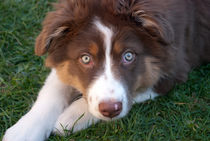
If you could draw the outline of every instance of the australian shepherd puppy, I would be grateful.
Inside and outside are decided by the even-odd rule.
[[[188,71],[204,62],[210,62],[210,14],[209,10],[210,0],[61,0],[56,6],[56,10],[48,13],[44,21],[42,31],[36,40],[35,51],[36,55],[40,56],[48,53],[46,60],[46,66],[52,69],[44,85],[40,91],[37,99],[30,111],[24,116],[13,126],[6,131],[3,141],[42,141],[49,137],[50,133],[52,132],[62,135],[64,134],[63,128],[71,130],[74,124],[74,132],[84,129],[100,120],[105,120],[107,121],[122,118],[129,112],[133,104],[143,102],[149,99],[153,99],[158,96],[165,95],[177,83],[187,81]]]

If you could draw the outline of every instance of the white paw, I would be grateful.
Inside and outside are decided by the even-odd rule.
[[[89,113],[87,103],[85,99],[81,98],[80,99],[72,103],[59,117],[54,127],[53,133],[60,135],[65,135],[71,133],[68,131],[71,131],[75,132],[86,128],[92,124],[93,124],[100,120],[98,119],[91,114]],[[66,133],[65,130],[68,130]]]
[[[3,141],[42,141],[48,137],[49,137],[51,131],[49,130],[50,131],[43,130],[43,124],[38,120],[34,120],[33,117],[29,118],[24,116],[14,125],[8,129],[7,130],[3,138]]]

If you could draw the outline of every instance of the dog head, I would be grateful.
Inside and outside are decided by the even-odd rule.
[[[59,77],[62,82],[72,86],[81,92],[88,102],[89,110],[92,114],[101,119],[108,120],[114,118],[119,118],[125,116],[131,107],[133,100],[137,92],[143,92],[148,88],[152,88],[162,75],[162,63],[166,59],[167,53],[165,47],[172,42],[173,37],[170,33],[170,27],[163,18],[155,18],[153,14],[149,12],[149,10],[144,8],[144,3],[141,3],[136,0],[120,0],[116,1],[110,0],[68,0],[57,3],[55,12],[49,12],[43,24],[43,30],[37,38],[35,48],[35,53],[40,56],[48,52],[46,63],[47,67],[55,68]]]

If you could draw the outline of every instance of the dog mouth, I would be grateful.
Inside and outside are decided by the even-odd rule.
[[[121,83],[115,82],[114,81],[111,83],[96,83],[89,88],[87,92],[87,100],[89,112],[96,117],[103,120],[111,120],[118,119],[125,116],[128,112],[130,106],[129,105],[128,99],[127,92],[125,88]]]
[[[96,95],[95,90],[91,92],[87,93],[83,93],[76,90],[75,90],[77,93],[77,97],[76,95],[73,101],[75,101],[83,97],[84,98],[86,99],[88,108],[88,112],[90,113],[97,118],[103,120],[107,121],[114,120],[124,117],[128,112],[130,108],[129,104],[129,100],[127,97],[127,91],[124,90],[126,89],[121,89],[120,93],[116,93],[116,94],[111,93],[104,95],[103,93],[105,92],[101,91],[101,93],[97,93]],[[93,92],[95,93],[92,93]],[[104,96],[101,96],[102,95]]]

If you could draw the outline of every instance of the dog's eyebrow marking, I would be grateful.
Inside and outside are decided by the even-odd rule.
[[[104,36],[104,41],[105,51],[106,49],[105,54],[105,74],[108,79],[111,77],[112,77],[111,68],[111,49],[112,41],[113,31],[111,29],[104,25],[98,20],[97,21],[96,19],[95,24],[98,29]]]

